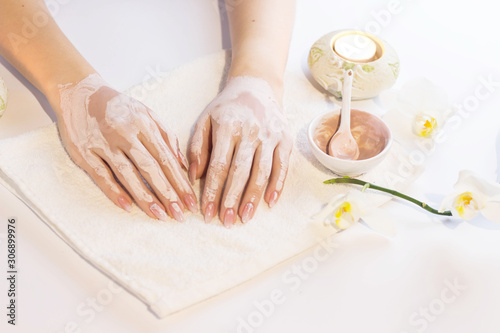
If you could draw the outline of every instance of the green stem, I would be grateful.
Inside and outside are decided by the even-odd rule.
[[[429,206],[425,203],[408,196],[397,191],[389,189],[369,183],[365,181],[360,180],[347,177],[341,178],[336,178],[324,181],[325,184],[335,184],[344,183],[355,184],[363,186],[363,190],[367,188],[372,188],[372,189],[388,193],[413,203],[426,210],[434,214],[448,216],[452,216],[451,211],[447,211],[441,212]]]

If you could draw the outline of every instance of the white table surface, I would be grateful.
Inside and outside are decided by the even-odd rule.
[[[111,293],[110,280],[78,255],[60,239],[24,204],[0,185],[0,270],[6,272],[6,219],[12,216],[17,218],[18,254],[18,293],[17,326],[6,325],[7,286],[5,277],[0,282],[1,332],[368,332],[394,333],[433,332],[500,332],[500,226],[481,217],[468,222],[435,218],[407,204],[392,202],[385,206],[398,226],[399,234],[391,239],[375,233],[360,224],[336,237],[337,251],[316,266],[310,266],[312,252],[286,262],[245,284],[207,301],[160,321],[137,299],[125,291]],[[453,103],[460,104],[475,92],[481,77],[500,82],[500,25],[495,2],[484,0],[470,2],[418,0],[339,1],[299,0],[289,60],[289,70],[304,76],[307,72],[306,57],[311,44],[326,32],[345,28],[380,29],[379,36],[389,41],[400,54],[401,71],[397,86],[414,77],[423,76],[446,88]],[[216,0],[141,1],[53,0],[56,20],[70,39],[103,76],[120,90],[147,79],[150,71],[166,71],[204,55],[229,47],[227,21],[221,18]],[[494,92],[445,134],[447,138],[426,161],[424,174],[407,190],[411,194],[436,205],[451,190],[460,169],[470,169],[490,180],[500,181],[500,83]],[[2,59],[0,73],[10,90],[9,108],[0,122],[0,138],[11,137],[50,123],[52,114],[43,97]],[[257,303],[264,304],[274,289],[283,292],[284,303],[263,310]],[[394,3],[399,4],[400,13],[389,17],[379,14]],[[457,283],[466,288],[453,290],[450,284]]]

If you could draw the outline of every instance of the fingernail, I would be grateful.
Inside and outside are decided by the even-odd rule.
[[[189,179],[191,184],[194,185],[196,177],[197,171],[197,164],[195,163],[191,163],[191,165],[189,167]]]
[[[163,221],[167,221],[168,217],[166,213],[163,209],[161,209],[159,205],[155,203],[154,202],[151,206],[150,204],[150,210],[159,220]]]
[[[194,195],[189,194],[184,197],[184,202],[189,210],[194,213],[198,212],[198,206],[197,208],[196,202],[193,196]]]
[[[275,191],[271,194],[269,202],[269,207],[272,208],[276,203],[278,199],[278,193],[279,192]]]
[[[118,199],[118,202],[121,207],[128,212],[130,212],[132,208],[132,207],[129,201],[124,197],[120,196]]]
[[[179,148],[178,151],[178,156],[180,159],[184,168],[187,170],[188,170],[188,162],[186,158],[182,153]]]
[[[214,203],[210,202],[207,206],[205,210],[205,222],[208,223],[212,220],[213,217],[215,212],[215,208]]]
[[[247,203],[244,208],[241,219],[243,223],[244,223],[248,222],[251,218],[252,214],[254,210],[254,205],[251,203]]]
[[[231,208],[232,209],[227,209],[224,216],[224,221],[223,223],[226,228],[231,228],[234,223],[235,218],[235,214],[233,209]]]
[[[174,202],[170,204],[170,209],[173,216],[177,221],[182,222],[185,220],[182,210],[179,205],[178,203]]]

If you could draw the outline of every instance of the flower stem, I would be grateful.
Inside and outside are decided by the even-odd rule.
[[[389,189],[369,183],[365,181],[360,180],[347,177],[341,178],[336,178],[324,181],[325,184],[333,184],[346,183],[359,185],[363,186],[363,191],[367,188],[372,188],[372,189],[388,193],[413,203],[426,210],[434,214],[448,216],[452,216],[451,210],[441,212],[429,206],[425,203],[408,196],[397,191]]]

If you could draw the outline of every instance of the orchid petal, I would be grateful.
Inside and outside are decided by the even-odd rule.
[[[456,196],[455,196],[451,210],[454,217],[456,214],[465,220],[469,220],[475,217],[484,206],[482,205],[480,200],[478,199],[478,195],[471,192],[463,192]]]
[[[489,220],[498,223],[500,223],[500,202],[496,202],[490,201],[492,202],[487,202],[481,212],[484,217]]]
[[[335,209],[343,198],[345,197],[345,194],[337,194],[331,201],[327,203],[323,209],[312,217],[312,219],[321,223],[322,223],[327,220],[329,216],[333,213]]]
[[[392,89],[390,90],[386,90],[382,92],[379,96],[379,99],[383,107],[387,110],[396,110],[400,107],[399,100],[399,90],[396,90]]]
[[[422,113],[416,115],[412,123],[412,129],[413,133],[420,137],[428,138],[434,136],[438,127],[438,123],[437,119],[432,116],[427,114]]]
[[[433,142],[433,138],[438,131],[444,128],[446,120],[456,111],[456,108],[452,108],[448,101],[448,97],[444,89],[435,85],[430,81],[424,78],[416,78],[405,83],[400,91],[396,92],[387,92],[382,94],[380,100],[384,106],[388,111],[384,117],[393,132],[394,138],[405,146],[409,146],[409,143],[416,144],[415,140],[425,140]]]
[[[476,174],[468,170],[462,170],[454,187],[453,193],[444,198],[440,208],[440,212],[446,209],[450,209],[453,215],[468,220],[473,219],[480,211],[485,218],[495,222],[500,223],[500,184],[488,181],[483,179]]]
[[[416,78],[405,83],[400,91],[399,98],[400,103],[405,104],[408,108],[408,110],[412,110],[414,114],[422,112],[430,115],[436,118],[440,117],[449,107],[448,99],[446,91],[442,88],[434,84],[426,78]]]
[[[352,206],[350,202],[346,201],[344,201],[337,207],[334,213],[334,221],[337,226],[342,229],[347,229],[347,228],[352,226],[353,225],[358,221],[353,214],[352,210]]]
[[[468,170],[462,170],[459,174],[459,178],[455,186],[455,190],[468,190],[477,193],[479,193],[483,196],[492,200],[500,200],[500,184],[492,182],[487,181],[482,178],[476,174]]]
[[[441,213],[447,210],[450,210],[452,206],[452,202],[453,203],[456,196],[456,193],[452,193],[444,198],[441,203],[440,208],[437,210]]]
[[[377,232],[390,237],[395,237],[397,230],[393,222],[389,219],[389,215],[381,209],[374,209],[368,214],[362,217],[362,220],[372,229]]]

